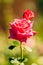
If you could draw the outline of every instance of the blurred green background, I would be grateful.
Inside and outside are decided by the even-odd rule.
[[[42,65],[43,65],[43,0],[0,0],[0,65],[11,65],[11,62],[10,64],[9,60],[10,55],[11,57],[14,56],[14,55],[17,51],[15,48],[16,52],[13,50],[12,51],[7,48],[11,45],[12,45],[12,40],[8,39],[9,35],[9,29],[8,31],[9,27],[9,22],[14,22],[12,21],[16,18],[18,18],[22,17],[23,13],[24,10],[27,9],[32,9],[30,10],[34,11],[35,15],[34,22],[33,26],[34,24],[33,29],[37,31],[39,33],[35,36],[34,36],[33,40],[35,41],[34,44],[32,43],[33,44],[32,47],[35,43],[35,46],[31,48],[33,48],[33,52],[31,53],[27,53],[26,51],[26,55],[29,54],[31,54],[27,56],[30,57],[29,62],[28,60],[28,64],[25,65]],[[28,43],[29,43],[29,42],[28,41]],[[19,52],[19,51],[18,50],[18,52]],[[25,54],[25,53],[24,52],[24,54]],[[25,57],[26,57],[26,56],[25,55]],[[29,63],[30,63],[31,64],[29,64]]]

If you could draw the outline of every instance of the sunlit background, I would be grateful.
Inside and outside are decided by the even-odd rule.
[[[14,56],[15,53],[17,52],[18,53],[19,51],[17,52],[16,48],[15,50],[13,50],[12,51],[7,48],[11,45],[12,45],[12,40],[8,39],[9,36],[9,30],[8,29],[9,29],[9,22],[13,22],[13,21],[15,18],[21,18],[23,14],[23,12],[25,9],[29,9],[32,10],[35,13],[34,24],[33,25],[33,29],[39,33],[35,36],[27,40],[27,42],[29,47],[32,47],[33,51],[32,53],[28,53],[26,52],[24,54],[26,53],[26,55],[28,55],[29,59],[28,63],[26,63],[26,65],[43,65],[43,0],[0,0],[0,65],[13,65],[9,62],[9,57],[11,57]],[[16,52],[15,51],[16,50]]]

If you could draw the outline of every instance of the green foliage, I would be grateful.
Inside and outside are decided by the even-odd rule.
[[[10,51],[11,50],[17,46],[12,45],[10,46],[9,47]]]
[[[32,52],[32,49],[30,47],[26,46],[23,47],[27,50],[25,51]]]
[[[37,1],[38,5],[38,8],[41,14],[43,14],[43,0],[39,0]]]
[[[13,41],[14,46],[19,46],[19,41]]]
[[[19,46],[19,41],[13,41],[13,44],[15,45],[10,45],[9,48],[11,50],[18,46]]]

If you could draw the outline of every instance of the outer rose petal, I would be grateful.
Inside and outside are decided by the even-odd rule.
[[[29,19],[30,21],[33,17],[34,19],[34,12],[33,12],[30,10],[25,10],[23,14],[23,18],[26,18],[28,20]]]
[[[10,33],[10,38],[15,39],[17,34],[12,30],[14,29],[9,29]]]
[[[11,29],[9,29],[10,33],[10,38],[18,40],[22,42],[24,42],[22,41],[26,42],[27,37],[21,33],[22,34],[18,34],[17,32],[17,34]]]
[[[36,35],[38,33],[35,31],[33,31],[33,35]]]

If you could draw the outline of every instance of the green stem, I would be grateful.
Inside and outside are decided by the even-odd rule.
[[[24,44],[20,43],[20,47],[21,53],[21,59],[23,59],[23,45]]]

